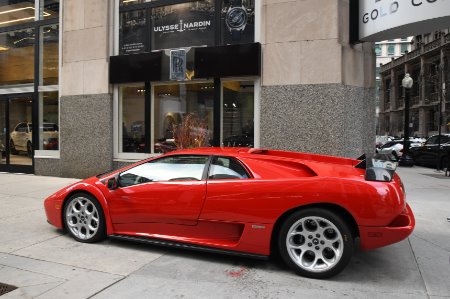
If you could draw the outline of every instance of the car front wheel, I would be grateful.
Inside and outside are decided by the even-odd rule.
[[[89,243],[100,241],[106,237],[106,226],[103,211],[97,200],[91,195],[83,193],[79,193],[71,196],[68,200],[64,210],[64,218],[65,226],[74,239],[80,242]]]
[[[278,241],[280,254],[285,263],[300,275],[312,278],[327,278],[336,275],[344,269],[351,259],[353,252],[353,237],[351,232],[347,225],[339,216],[332,212],[324,209],[316,208],[311,208],[298,211],[287,218],[282,227],[280,232]]]
[[[16,155],[18,154],[18,152],[15,147],[15,145],[12,139],[10,141],[10,150],[11,154]]]

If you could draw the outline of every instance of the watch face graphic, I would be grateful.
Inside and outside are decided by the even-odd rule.
[[[240,7],[231,7],[226,16],[226,23],[230,30],[236,29],[240,29],[243,30],[247,22],[247,14],[244,8]]]

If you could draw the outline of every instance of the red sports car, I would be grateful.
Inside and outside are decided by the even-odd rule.
[[[412,212],[405,200],[405,192],[401,180],[395,172],[396,163],[369,157],[364,160],[358,160],[294,152],[241,148],[203,148],[171,152],[161,156],[145,160],[119,170],[93,177],[74,184],[59,191],[45,200],[45,206],[48,222],[59,228],[64,228],[79,242],[96,242],[108,236],[123,239],[171,246],[256,257],[267,257],[276,251],[293,270],[301,275],[314,278],[324,278],[332,276],[343,270],[352,257],[355,238],[360,238],[360,248],[367,250],[391,244],[405,239],[413,231],[415,220]]]

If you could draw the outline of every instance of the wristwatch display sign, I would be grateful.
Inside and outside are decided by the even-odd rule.
[[[222,7],[222,17],[223,21],[222,24],[223,28],[222,33],[222,44],[232,44],[249,43],[254,42],[254,13],[255,9],[254,4],[255,0],[223,0]]]
[[[145,10],[137,10],[135,11],[121,13],[120,18],[120,32],[119,36],[120,44],[120,50],[121,54],[135,54],[139,53],[144,52],[146,47],[145,43],[146,39],[146,25]]]

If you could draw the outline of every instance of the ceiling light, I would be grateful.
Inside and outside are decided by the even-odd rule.
[[[35,18],[34,15],[35,8],[33,7],[22,7],[24,8],[20,8],[4,11],[0,12],[0,15],[6,14],[14,12],[26,10],[30,9],[33,10],[33,15],[34,16],[17,19],[6,21],[0,22],[0,25],[12,23],[17,22],[34,19]],[[43,14],[44,17],[47,17],[51,15],[50,13],[44,11]]]

